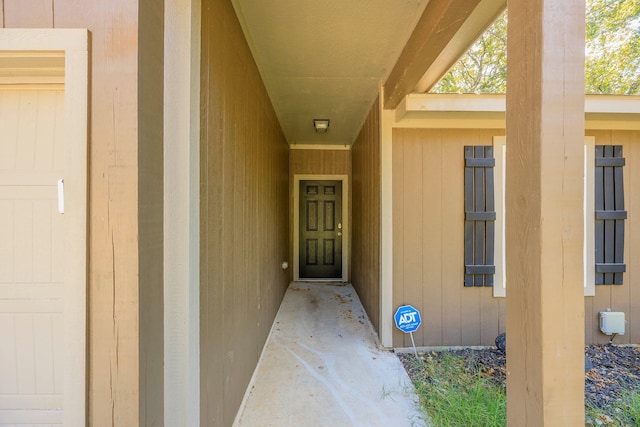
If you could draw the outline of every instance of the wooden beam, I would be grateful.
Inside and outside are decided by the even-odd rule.
[[[395,109],[404,97],[419,85],[419,91],[429,90],[447,71],[506,6],[506,0],[431,0],[426,7],[412,34],[385,84],[384,109]]]
[[[584,67],[584,3],[580,0],[509,0],[507,111],[507,162],[506,187],[507,235],[507,420],[509,426],[571,426],[584,425],[584,369],[583,224]]]
[[[447,94],[413,93],[407,95],[395,109],[395,127],[444,128],[481,128],[488,129],[495,128],[500,129],[505,127],[506,95],[484,94]],[[598,95],[585,95],[585,129],[632,130],[640,130],[640,96]]]

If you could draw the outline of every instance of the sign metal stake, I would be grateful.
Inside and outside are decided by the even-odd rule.
[[[418,360],[418,355],[413,336],[413,332],[410,332],[410,335],[413,347],[416,360]]]

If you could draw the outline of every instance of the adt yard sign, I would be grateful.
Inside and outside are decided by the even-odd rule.
[[[410,305],[399,306],[394,316],[396,327],[405,333],[409,333],[413,332],[417,330],[421,323],[421,319],[419,311]]]

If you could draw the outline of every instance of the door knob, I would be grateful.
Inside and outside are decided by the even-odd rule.
[[[341,237],[342,236],[342,232],[340,231],[337,233],[338,237]]]

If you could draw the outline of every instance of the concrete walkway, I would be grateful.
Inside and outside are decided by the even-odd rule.
[[[376,336],[351,285],[334,285],[323,283],[292,283],[286,293],[247,395],[234,425],[246,427],[287,426],[335,426],[425,426],[416,404],[417,398],[407,375],[395,354],[379,349]]]

